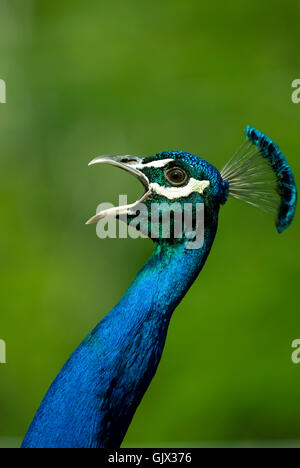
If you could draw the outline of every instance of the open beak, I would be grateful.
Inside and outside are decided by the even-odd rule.
[[[101,156],[94,159],[89,163],[89,167],[91,165],[103,163],[112,165],[124,170],[130,173],[136,177],[144,185],[145,191],[142,197],[138,200],[135,203],[111,208],[98,213],[89,220],[88,220],[86,224],[90,224],[95,223],[108,216],[127,215],[134,214],[137,206],[144,201],[150,196],[149,183],[148,179],[139,168],[141,167],[142,162],[143,158],[136,156],[106,156]]]

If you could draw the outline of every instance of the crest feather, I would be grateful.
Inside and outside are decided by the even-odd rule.
[[[246,130],[246,140],[225,166],[221,172],[222,180],[227,180],[229,185],[229,195],[233,197],[258,208],[275,216],[277,229],[280,234],[290,225],[294,217],[297,201],[297,189],[293,172],[288,163],[284,155],[273,141],[264,134],[249,125]]]

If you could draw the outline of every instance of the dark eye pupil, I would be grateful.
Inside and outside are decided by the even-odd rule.
[[[169,182],[175,184],[175,185],[179,185],[185,182],[187,176],[185,172],[182,170],[178,168],[171,168],[173,169],[169,169],[166,173],[166,177]]]
[[[175,181],[181,180],[179,179],[182,179],[182,173],[178,171],[175,170],[174,172],[173,170],[172,177]]]

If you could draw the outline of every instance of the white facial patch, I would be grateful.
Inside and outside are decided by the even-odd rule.
[[[166,187],[162,186],[157,183],[150,183],[149,188],[150,190],[171,200],[183,197],[188,197],[191,193],[196,192],[202,195],[206,188],[210,186],[210,182],[206,180],[201,181],[191,178],[188,183],[188,184],[182,187]]]

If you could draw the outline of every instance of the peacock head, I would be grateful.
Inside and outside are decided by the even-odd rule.
[[[144,195],[135,203],[118,207],[100,212],[90,220],[88,224],[96,222],[110,215],[114,215],[126,220],[128,224],[157,240],[162,238],[167,239],[171,242],[191,239],[201,234],[204,239],[204,230],[212,227],[216,227],[220,205],[226,202],[228,195],[228,182],[223,180],[218,170],[205,160],[186,152],[178,151],[161,152],[151,157],[127,156],[102,156],[93,160],[90,164],[105,163],[116,166],[136,176],[144,186]]]
[[[90,164],[107,163],[118,167],[136,176],[144,186],[144,193],[138,201],[132,204],[120,206],[99,212],[86,224],[97,222],[108,216],[117,216],[144,233],[155,239],[168,238],[171,242],[192,239],[200,228],[203,241],[206,234],[216,231],[220,205],[225,204],[229,196],[240,200],[275,215],[277,231],[281,233],[290,225],[294,217],[297,199],[297,189],[293,173],[285,157],[276,144],[264,134],[249,126],[246,130],[246,140],[239,149],[220,172],[204,159],[183,151],[170,151],[159,153],[150,157],[128,156],[102,156],[93,160]],[[198,224],[199,219],[198,214],[203,212],[203,223]],[[166,219],[169,224],[165,230]],[[185,214],[188,220],[187,227]],[[168,216],[164,217],[165,212]]]

